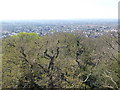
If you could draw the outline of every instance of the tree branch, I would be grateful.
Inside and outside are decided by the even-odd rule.
[[[82,82],[84,83],[88,80],[91,74],[91,73],[87,75],[87,78]]]
[[[44,72],[46,72],[47,74],[48,70],[47,70],[40,64],[37,65],[42,68]]]
[[[110,79],[114,84],[116,87],[117,88],[118,88],[117,84],[113,79],[113,78],[108,75],[104,72],[104,75],[109,78],[110,78]],[[106,71],[110,73],[110,72],[106,70]]]

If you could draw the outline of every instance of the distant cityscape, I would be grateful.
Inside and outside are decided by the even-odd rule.
[[[84,20],[86,21],[78,20],[59,20],[61,21],[57,20],[56,21],[54,20],[49,21],[45,20],[47,21],[8,21],[8,22],[6,21],[2,22],[2,33],[0,37],[1,38],[9,36],[14,35],[20,32],[28,32],[28,33],[32,32],[36,33],[41,36],[48,34],[51,34],[55,32],[80,32],[84,34],[85,34],[86,37],[91,37],[95,38],[105,34],[109,32],[117,32],[117,21],[113,20],[105,21],[106,20],[101,21],[103,20],[96,20],[90,21]]]

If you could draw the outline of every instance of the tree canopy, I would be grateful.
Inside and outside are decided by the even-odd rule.
[[[15,35],[8,37],[2,39],[2,47],[3,50],[2,54],[3,56],[2,61],[3,65],[2,66],[2,74],[3,72],[2,79],[3,79],[2,84],[3,88],[71,88],[92,89],[100,88],[119,89],[120,87],[120,79],[119,58],[117,57],[118,53],[116,48],[117,46],[117,42],[116,44],[117,39],[110,35],[106,36],[102,36],[99,38],[88,38],[78,34],[68,33],[55,33],[51,35],[41,36],[40,36],[35,33],[28,33],[22,32]],[[110,41],[113,40],[112,42]]]

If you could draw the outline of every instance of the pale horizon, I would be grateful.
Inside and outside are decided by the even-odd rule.
[[[120,0],[91,0],[93,1],[87,0],[0,0],[0,10],[1,12],[0,16],[0,20],[56,20],[80,19],[117,19],[118,17],[118,1]]]

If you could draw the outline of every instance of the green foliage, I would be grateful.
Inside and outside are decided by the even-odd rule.
[[[20,88],[18,87],[30,88],[34,87],[39,88],[73,88],[88,89],[109,88],[116,88],[118,89],[120,85],[120,81],[119,77],[120,73],[119,64],[119,56],[117,60],[116,50],[112,51],[112,49],[108,50],[108,45],[112,45],[116,43],[113,43],[112,44],[107,36],[103,41],[104,36],[99,38],[94,39],[90,38],[87,38],[77,34],[67,33],[55,33],[51,35],[48,35],[40,37],[40,36],[34,33],[28,33],[22,32],[12,36],[3,39],[2,42],[3,50],[2,55],[3,62],[2,60],[3,67],[3,71],[2,69],[3,77],[2,75],[3,80],[2,84],[3,88]],[[105,40],[109,41],[110,44],[106,44],[105,45]],[[116,39],[113,39],[114,41],[115,42]]]

